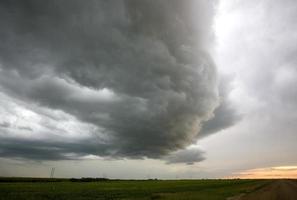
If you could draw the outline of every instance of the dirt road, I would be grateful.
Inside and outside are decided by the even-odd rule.
[[[241,196],[238,200],[297,200],[297,180],[276,180],[261,189],[260,189],[250,193],[246,195]]]

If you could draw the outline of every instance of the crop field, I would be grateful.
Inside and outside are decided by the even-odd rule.
[[[268,180],[140,180],[85,180],[79,179],[75,180],[67,179],[23,179],[15,178],[13,179],[5,178],[0,180],[0,200],[86,200],[129,200],[142,200],[165,199],[176,200],[174,199],[185,200],[189,200],[193,199],[198,200],[222,200],[240,194],[256,190],[271,182]]]

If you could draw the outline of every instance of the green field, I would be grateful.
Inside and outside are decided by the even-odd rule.
[[[175,199],[186,200],[193,199],[198,200],[202,199],[209,200],[222,200],[228,197],[258,189],[270,181],[260,180],[176,180],[172,181],[168,180],[147,180],[139,181],[133,180],[129,181],[119,180],[114,180],[91,182],[72,182],[67,179],[54,179],[56,182],[49,182],[45,179],[34,179],[25,181],[22,179],[12,179],[12,182],[7,182],[11,179],[0,180],[0,200],[37,200],[41,199],[48,200],[103,200],[114,200],[119,199],[124,200],[133,199],[142,200],[165,199]]]

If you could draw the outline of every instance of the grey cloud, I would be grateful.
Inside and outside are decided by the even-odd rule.
[[[165,161],[166,159],[167,164],[174,164],[183,163],[189,165],[191,165],[197,162],[201,162],[201,161],[205,160],[204,153],[203,151],[198,148],[188,148],[190,149],[181,150],[172,153],[164,158]]]
[[[3,129],[16,128],[22,130],[34,131],[33,130],[33,129],[27,126],[15,126],[9,122],[5,121],[1,122],[0,123],[0,130],[1,128]]]
[[[18,126],[17,128],[21,130],[33,131],[33,129],[27,126]]]
[[[0,157],[13,158],[22,159],[26,158],[27,159],[38,160],[42,161],[43,160],[69,160],[78,159],[84,156],[91,155],[96,155],[100,156],[104,152],[106,148],[103,144],[99,145],[93,141],[89,140],[82,140],[78,142],[70,141],[50,141],[34,139],[10,138],[1,138],[0,145]]]
[[[178,0],[158,1],[139,0],[89,1],[50,1],[42,2],[34,0],[25,2],[13,1],[0,1],[0,63],[1,69],[0,80],[1,90],[14,98],[44,107],[69,113],[81,121],[93,124],[99,128],[98,136],[104,135],[109,138],[103,144],[99,141],[100,151],[96,154],[106,156],[119,156],[136,158],[145,157],[157,158],[184,147],[194,142],[203,122],[209,119],[218,103],[216,70],[208,51],[212,37],[211,28],[213,12],[213,2],[204,0],[183,2]],[[108,98],[101,92],[105,90],[111,94]],[[69,148],[69,152],[76,151]]]
[[[233,77],[225,75],[221,75],[220,79],[219,88],[219,92],[220,102],[219,106],[215,109],[213,118],[203,123],[202,128],[199,134],[198,133],[198,138],[202,138],[228,128],[234,125],[243,118],[242,117],[242,116],[236,108],[236,107],[232,102],[229,97],[232,90],[233,89],[231,85],[233,80]]]
[[[5,122],[0,122],[0,127],[5,128],[7,128],[11,126],[12,125],[8,122],[3,121]]]

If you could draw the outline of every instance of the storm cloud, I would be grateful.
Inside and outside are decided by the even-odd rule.
[[[213,114],[213,118],[212,118],[204,123],[200,132],[198,135],[199,140],[200,139],[228,128],[231,127],[241,120],[243,117],[238,111],[234,104],[230,98],[230,94],[231,94],[233,89],[232,86],[233,77],[232,76],[222,75],[221,73],[220,77],[219,86],[219,102],[220,100],[219,106],[215,109]]]
[[[192,165],[197,162],[201,162],[201,161],[205,160],[204,153],[202,150],[196,147],[197,148],[189,148],[184,150],[180,150],[169,155],[163,158],[166,162],[168,164],[175,164],[180,163],[190,165]]]
[[[1,106],[7,106],[13,110],[17,106],[39,118],[47,118],[47,124],[42,120],[32,122],[33,118],[23,118],[25,130],[16,128],[19,122],[14,122],[15,126],[11,127],[7,121],[12,121],[6,116],[1,123],[1,133],[0,156],[22,157],[32,159],[62,159],[73,158],[69,154],[79,156],[92,155],[117,157],[140,158],[144,157],[157,158],[186,147],[195,142],[203,123],[213,117],[213,111],[219,104],[217,76],[214,63],[209,53],[211,48],[213,35],[211,28],[215,1],[192,1],[166,0],[162,1],[136,0],[84,1],[80,0],[44,1],[32,0],[24,1],[9,1],[0,2],[0,88],[2,96],[15,102],[15,106],[3,101]],[[8,110],[2,109],[2,116],[6,115],[12,118],[20,118],[21,114],[15,111],[7,115]],[[68,126],[59,127],[61,115]],[[76,129],[76,122],[81,127],[88,127],[84,131]],[[85,135],[82,140],[81,135]]]

